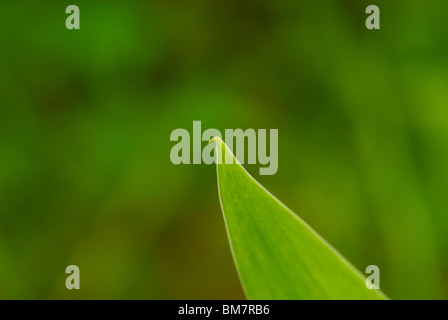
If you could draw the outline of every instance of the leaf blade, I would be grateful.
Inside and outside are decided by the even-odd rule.
[[[224,219],[234,260],[244,290],[248,299],[387,299],[381,291],[367,289],[363,275],[357,270],[310,227],[255,180],[239,163],[221,139],[213,138],[216,143],[218,191]],[[223,160],[227,157],[233,159],[234,164],[229,164]]]

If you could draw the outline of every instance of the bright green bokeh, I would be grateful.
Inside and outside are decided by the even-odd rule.
[[[160,299],[243,298],[243,294],[231,256],[220,211],[214,166],[198,165],[174,166],[170,161],[170,132],[178,127],[192,130],[192,120],[201,120],[203,128],[279,128],[279,170],[275,176],[258,176],[258,166],[248,166],[249,171],[269,190],[304,219],[361,271],[373,263],[381,268],[381,287],[391,299],[420,298],[448,299],[448,169],[448,46],[446,38],[447,1],[361,1],[357,0],[289,1],[90,1],[11,1],[0,4],[0,298],[123,298]],[[364,27],[365,7],[376,2],[381,7],[381,30],[369,31]],[[74,264],[81,268],[81,290],[75,292],[65,289],[65,266]],[[65,28],[65,8],[72,3],[81,8],[81,30],[70,31]]]

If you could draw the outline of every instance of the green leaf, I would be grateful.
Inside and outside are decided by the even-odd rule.
[[[247,299],[388,299],[380,290],[367,290],[364,276],[303,221],[264,188],[243,168],[220,138],[214,138],[216,145],[218,188],[221,205],[234,261]],[[225,156],[235,162],[228,165]]]

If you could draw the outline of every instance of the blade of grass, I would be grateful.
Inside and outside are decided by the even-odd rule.
[[[387,298],[380,290],[370,290],[366,288],[364,276],[302,220],[263,187],[245,170],[220,138],[213,138],[216,144],[218,191],[231,249],[235,263],[247,299],[385,299]],[[225,163],[226,156],[234,160],[233,164]]]

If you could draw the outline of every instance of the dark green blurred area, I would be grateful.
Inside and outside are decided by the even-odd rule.
[[[258,166],[248,167],[255,177],[323,236],[362,272],[371,264],[381,267],[381,288],[393,299],[448,299],[448,52],[447,25],[448,3],[444,1],[274,1],[81,1],[11,1],[0,5],[0,298],[229,299],[244,298],[230,253],[217,194],[215,167],[203,165],[175,166],[170,161],[170,132],[178,127],[192,130],[192,120],[201,120],[203,128],[279,129],[279,172],[273,176],[258,176]],[[381,10],[381,30],[368,31],[364,26],[366,6],[377,3]],[[81,7],[81,30],[65,29],[65,8],[72,3]],[[65,268],[72,263],[81,269],[81,291],[65,289]]]

